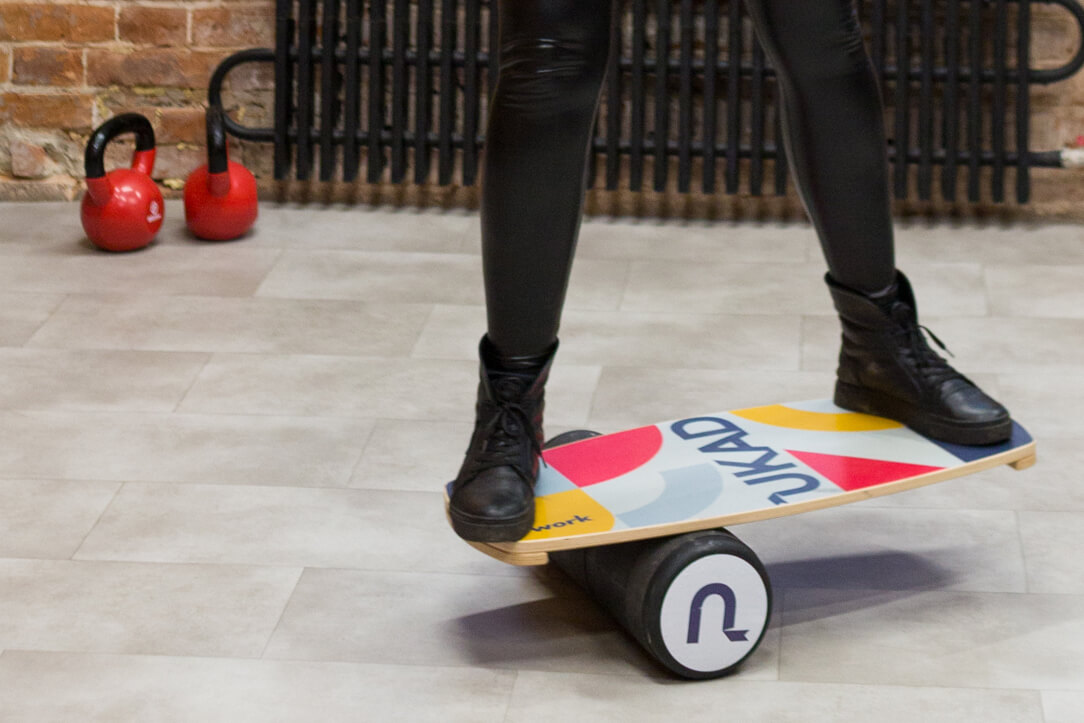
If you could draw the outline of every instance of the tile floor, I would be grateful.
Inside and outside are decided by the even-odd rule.
[[[1006,402],[1040,440],[1040,464],[1025,473],[1002,469],[881,500],[736,529],[766,562],[776,587],[777,611],[764,643],[738,676],[706,683],[681,683],[661,673],[626,635],[559,572],[505,567],[458,542],[444,523],[440,487],[456,470],[471,424],[475,343],[484,326],[476,217],[472,214],[265,205],[255,235],[232,244],[202,245],[187,239],[174,204],[158,244],[140,253],[112,257],[85,245],[73,204],[5,204],[0,209],[0,715],[2,721],[708,721],[984,721],[1067,723],[1084,720],[1084,445],[1084,226],[901,223],[897,255],[918,289],[923,320],[954,348],[957,364]],[[838,329],[820,279],[823,262],[807,225],[594,221],[585,224],[549,397],[548,432],[586,426],[610,431],[696,412],[829,395]]]

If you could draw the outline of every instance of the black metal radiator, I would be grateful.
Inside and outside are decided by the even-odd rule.
[[[476,183],[484,137],[485,104],[495,78],[496,20],[487,0],[277,0],[275,48],[246,50],[223,61],[212,78],[209,101],[220,104],[223,81],[234,66],[253,61],[274,63],[274,122],[271,128],[250,128],[228,120],[228,131],[241,138],[274,143],[274,178],[308,179],[451,185]],[[592,181],[616,188],[763,194],[787,191],[773,73],[738,0],[626,0],[615,9],[615,34],[594,145]],[[1031,86],[1065,80],[1084,66],[1084,42],[1062,68],[1031,68],[1031,10],[1034,4],[1059,5],[1084,33],[1084,8],[1075,0],[859,0],[859,9],[886,104],[893,189],[896,198],[932,199],[936,174],[941,197],[952,202],[965,184],[967,200],[1005,201],[1006,169],[1012,168],[1017,203],[1029,200],[1029,167],[1076,164],[1081,160],[1063,151],[1034,152],[1028,148]]]

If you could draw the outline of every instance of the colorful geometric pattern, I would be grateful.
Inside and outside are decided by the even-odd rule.
[[[584,487],[619,477],[645,464],[656,456],[664,437],[657,426],[648,426],[584,440],[580,442],[545,451],[545,459],[548,465],[563,474],[566,478],[579,487]]]
[[[842,410],[825,399],[736,410],[688,418],[595,437],[545,451],[536,490],[537,508],[534,528],[523,541],[560,538],[743,515],[753,518],[779,515],[786,506],[831,506],[830,498],[855,493],[872,494],[879,487],[927,477],[1031,443],[1031,437],[1018,425],[1010,442],[989,447],[962,447],[934,442],[891,420]]]
[[[789,453],[817,472],[830,480],[846,491],[856,490],[931,473],[943,469],[943,467],[911,464],[847,456],[788,450]]]
[[[854,412],[825,412],[804,410],[781,404],[732,411],[734,415],[763,424],[793,429],[799,429],[811,431],[829,431],[852,432],[899,428],[903,425],[893,420]]]

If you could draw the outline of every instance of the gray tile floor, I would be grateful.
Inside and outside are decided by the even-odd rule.
[[[917,287],[923,319],[955,350],[957,364],[1004,401],[1040,440],[1040,464],[1025,473],[1002,469],[881,500],[735,529],[765,559],[775,584],[778,610],[764,643],[738,676],[703,684],[679,683],[661,673],[614,623],[556,571],[506,567],[457,542],[444,522],[439,486],[454,474],[471,425],[475,344],[484,326],[477,221],[473,214],[265,205],[255,234],[240,242],[208,246],[188,240],[174,204],[158,244],[140,253],[112,257],[84,245],[74,204],[5,204],[0,216],[0,721],[657,721],[1084,721],[1084,444],[1084,226],[901,223],[897,255]],[[548,402],[548,432],[586,426],[609,431],[697,412],[829,395],[838,329],[820,279],[823,262],[807,225],[593,221],[585,223]]]

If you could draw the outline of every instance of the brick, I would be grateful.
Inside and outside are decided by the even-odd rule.
[[[203,144],[206,138],[205,109],[201,108],[160,108],[157,115],[156,133],[161,143],[188,143]]]
[[[17,178],[40,179],[49,176],[55,168],[51,162],[45,149],[38,145],[25,140],[16,138],[11,141],[10,148],[12,175]]]
[[[102,42],[115,40],[115,10],[111,7],[48,3],[39,4],[21,3],[2,3],[0,7],[0,41],[57,41],[80,42]]]
[[[10,81],[11,52],[6,48],[0,48],[0,83],[5,83]]]
[[[63,48],[43,47],[18,47],[13,50],[12,82],[24,85],[64,86],[82,85],[83,77],[82,52]]]
[[[1075,206],[1079,216],[1084,201],[1084,169],[1059,169],[1037,168],[1032,171],[1031,179],[1032,201],[1037,204],[1048,203],[1057,203]]]
[[[164,146],[159,145],[157,150],[155,166],[151,176],[156,179],[186,178],[194,170],[207,162],[206,151],[202,148],[198,148],[191,146],[182,147],[169,145]]]
[[[241,47],[269,45],[273,44],[274,32],[274,9],[271,2],[259,5],[228,6],[197,9],[193,10],[192,25],[192,43],[196,46],[225,47]]]
[[[225,87],[235,93],[256,90],[268,90],[274,88],[274,69],[271,63],[250,63],[233,68],[228,75]]]
[[[1073,56],[1079,45],[1079,35],[1071,23],[1065,22],[1068,18],[1062,9],[1035,7],[1031,21],[1032,37],[1030,48],[1030,62],[1033,67],[1044,68],[1058,67],[1068,62]]]
[[[270,144],[239,140],[231,138],[230,153],[232,159],[243,163],[254,175],[258,179],[271,179],[273,175],[273,149]]]
[[[85,130],[91,128],[93,120],[93,97],[85,94],[69,93],[61,95],[29,94],[13,92],[0,93],[0,123],[9,122],[17,126],[72,130]]]
[[[187,39],[187,10],[180,8],[146,7],[137,6],[121,8],[118,23],[118,39],[139,45],[184,46]]]
[[[216,64],[224,57],[224,53],[191,51],[183,49],[150,49],[127,52],[103,49],[90,49],[87,58],[87,84],[91,86],[139,86],[189,88],[206,88]]]
[[[74,200],[79,194],[82,187],[82,183],[73,178],[61,176],[39,180],[11,180],[0,175],[0,201],[19,201]]]

